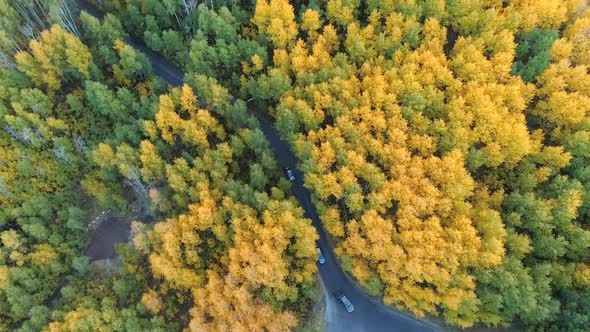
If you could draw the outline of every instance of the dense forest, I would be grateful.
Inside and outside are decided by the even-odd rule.
[[[115,16],[107,16],[104,23],[86,14],[65,25],[51,15],[53,8],[18,1],[2,3],[4,48],[1,78],[0,135],[2,159],[0,173],[2,193],[0,271],[0,330],[105,331],[179,330],[189,325],[193,330],[285,330],[295,327],[318,297],[315,287],[315,231],[295,201],[286,195],[290,184],[281,174],[265,139],[241,101],[237,101],[213,78],[196,74],[180,89],[170,89],[153,77],[149,60],[122,41],[123,27]],[[154,227],[137,222],[132,224],[133,243],[118,247],[122,265],[115,271],[96,270],[81,253],[88,236],[84,207],[93,197],[100,206],[129,211],[131,200],[142,203],[158,221]],[[70,273],[69,282],[60,292],[59,302],[53,301],[61,279]],[[31,35],[23,34],[24,27],[30,27]]]
[[[316,284],[316,231],[290,192],[291,183],[285,178],[252,112],[268,117],[296,155],[301,173],[343,269],[371,296],[420,317],[441,316],[447,324],[460,327],[512,325],[519,329],[546,331],[584,331],[590,324],[590,2],[583,0],[319,0],[299,1],[277,0],[99,0],[88,2],[106,15],[103,22],[79,10],[75,0],[0,0],[0,331],[279,331],[297,329],[320,296]],[[87,224],[100,209],[111,209],[124,216],[138,207],[153,219],[153,223],[132,222],[130,243],[117,245],[119,262],[107,268],[92,264],[82,251],[92,234]],[[156,76],[147,57],[124,42],[126,35],[140,41],[185,72],[185,85],[172,88]]]

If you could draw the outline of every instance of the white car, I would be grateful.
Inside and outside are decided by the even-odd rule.
[[[344,305],[348,313],[349,312],[350,313],[354,311],[354,307],[353,305],[344,294],[342,290],[337,290],[335,293],[336,298]]]
[[[322,252],[319,247],[316,247],[316,250],[318,254],[318,261],[320,264],[324,264],[325,262],[326,261],[324,256]]]
[[[289,167],[287,167],[283,170],[285,170],[285,173],[290,182],[294,182],[296,178],[295,176],[295,172]]]

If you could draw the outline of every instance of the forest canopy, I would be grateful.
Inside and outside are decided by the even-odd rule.
[[[588,321],[588,302],[572,295],[587,296],[590,289],[586,280],[589,252],[587,155],[583,153],[589,121],[588,33],[590,12],[583,1],[548,1],[528,2],[460,1],[376,2],[329,0],[298,6],[299,17],[268,14],[287,5],[285,0],[258,1],[251,22],[269,41],[273,60],[254,77],[250,75],[244,89],[268,109],[283,137],[291,142],[326,229],[338,243],[336,250],[342,264],[369,293],[421,316],[442,314],[447,323],[467,327],[479,323],[493,325],[514,323],[542,329],[583,330]],[[297,34],[286,28],[279,36],[268,24],[299,27]]]
[[[212,78],[196,74],[190,81],[199,93],[200,99],[188,84],[171,90],[152,76],[152,68],[146,57],[125,43],[123,27],[117,18],[108,14],[103,23],[84,12],[75,22],[76,32],[68,31],[62,22],[51,20],[38,22],[26,15],[44,14],[47,7],[19,2],[5,3],[7,18],[26,24],[39,24],[30,35],[16,33],[23,27],[6,34],[15,47],[2,50],[6,59],[1,72],[0,130],[2,161],[0,168],[2,210],[0,214],[0,330],[47,331],[114,330],[127,331],[201,329],[287,330],[295,327],[317,299],[315,282],[316,232],[295,201],[288,196],[289,182],[282,177],[266,140],[242,101],[237,101]],[[117,248],[122,262],[93,264],[83,253],[89,234],[88,222],[95,205],[128,213],[139,207],[158,222],[154,225],[132,222],[132,243]]]
[[[253,113],[270,120],[297,158],[297,167],[343,269],[370,295],[419,317],[440,316],[449,326],[512,326],[525,330],[584,331],[590,324],[590,6],[585,0],[419,0],[411,1],[335,0],[286,1],[113,0],[87,1],[106,16],[102,22],[86,13],[78,14],[76,1],[0,0],[0,330],[39,331],[98,330],[132,331],[207,330],[280,331],[297,329],[318,299],[315,241],[319,237],[294,196]],[[106,268],[83,254],[91,233],[88,223],[103,208],[128,217],[138,208],[152,223],[132,222],[130,243],[118,245],[118,259]],[[185,85],[172,88],[155,76],[149,58],[124,41],[132,37],[184,72]]]

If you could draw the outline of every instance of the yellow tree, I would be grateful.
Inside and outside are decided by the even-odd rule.
[[[312,42],[317,38],[318,34],[318,30],[322,27],[323,23],[317,11],[312,9],[308,9],[303,13],[302,18],[301,29],[306,32],[307,32],[308,36],[307,41]]]
[[[91,55],[87,47],[77,38],[56,25],[49,30],[43,31],[39,39],[30,42],[30,52],[19,52],[15,57],[18,69],[27,74],[37,84],[48,87],[51,90],[57,90],[61,87],[62,81],[72,78],[82,79],[86,79],[90,78],[90,66],[92,59]]]
[[[190,310],[191,320],[189,324],[190,331],[201,331],[205,330],[220,331],[260,332],[265,331],[289,331],[297,325],[298,321],[295,315],[289,312],[275,312],[270,305],[258,302],[247,288],[234,280],[233,276],[230,274],[223,277],[214,271],[210,270],[207,275],[208,282],[204,287],[191,289],[196,304]]]
[[[523,31],[529,31],[536,27],[547,29],[557,29],[574,13],[584,4],[584,0],[568,0],[564,1],[552,0],[543,0],[539,1],[527,0],[512,1],[504,10],[505,14],[509,15],[514,12],[519,16]],[[500,9],[502,6],[498,6]]]
[[[295,18],[294,10],[288,0],[261,0],[256,2],[256,6],[252,21],[258,28],[260,32],[268,35],[270,40],[279,48],[285,48],[289,42],[297,36],[298,28]]]
[[[156,182],[162,180],[164,177],[164,160],[160,157],[156,148],[150,141],[145,140],[140,143],[140,155],[139,157],[142,164],[141,172],[143,177],[144,181],[149,182]]]

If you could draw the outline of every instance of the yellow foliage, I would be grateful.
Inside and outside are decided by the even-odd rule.
[[[79,39],[65,31],[59,25],[54,25],[48,30],[41,32],[40,38],[31,41],[29,45],[30,53],[24,51],[16,54],[15,58],[18,68],[29,76],[35,82],[42,83],[52,90],[58,90],[61,86],[61,81],[65,79],[69,72],[76,71],[86,79],[91,78],[89,73],[92,57],[88,49]]]
[[[161,311],[163,307],[163,303],[157,292],[151,289],[146,292],[144,292],[141,298],[141,303],[145,305],[152,314],[157,314]]]
[[[93,160],[99,167],[103,168],[107,167],[114,166],[115,156],[114,152],[110,146],[101,142],[98,146],[98,148],[93,151]]]
[[[253,63],[255,68],[259,71],[263,69],[264,68],[264,64],[262,58],[257,54],[256,54],[252,56],[252,63]]]
[[[574,275],[574,279],[578,287],[584,287],[590,285],[590,265],[582,263],[577,263]]]
[[[181,98],[180,96],[181,102],[182,110],[190,112],[194,112],[197,108],[197,99],[193,92],[192,88],[186,84],[183,84],[182,88],[181,89]]]
[[[278,68],[283,68],[281,69],[285,70],[289,68],[289,56],[287,52],[283,49],[275,49],[274,51],[273,58],[274,66]]]
[[[318,12],[312,9],[308,9],[303,13],[302,18],[301,29],[307,32],[308,36],[308,40],[311,42],[317,38],[318,32],[317,32],[322,26],[322,21],[319,16]]]
[[[110,320],[114,318],[109,316],[108,310],[103,316],[103,312],[93,308],[86,308],[83,306],[78,306],[73,310],[66,313],[63,318],[63,321],[55,321],[48,324],[44,330],[51,332],[75,331],[80,330],[80,326],[86,326],[90,323],[93,330],[98,331],[110,331]]]
[[[372,271],[370,267],[366,264],[364,260],[360,259],[353,259],[354,263],[353,262],[353,267],[351,271],[354,276],[360,281],[365,281],[369,279],[372,275]]]
[[[585,65],[590,67],[590,11],[587,7],[584,12],[572,24],[568,25],[563,34],[565,38],[566,38],[574,45],[571,60],[578,65]]]
[[[145,120],[143,123],[143,129],[144,133],[149,139],[153,140],[157,138],[158,134],[157,126],[154,122],[154,121],[149,120]]]
[[[180,90],[174,89],[170,95],[164,95],[160,96],[160,101],[159,108],[155,118],[157,127],[160,131],[162,139],[167,143],[174,144],[177,138],[181,138],[184,143],[200,148],[207,149],[210,145],[208,134],[213,133],[218,139],[224,139],[226,134],[224,129],[213,116],[211,116],[207,110],[199,109],[195,112],[196,108],[196,99],[191,88],[187,87],[182,89],[180,101],[187,110],[193,110],[190,114],[190,119],[186,120],[181,117],[176,111],[178,102],[177,97]]]
[[[340,220],[339,211],[333,207],[329,207],[324,214],[320,217],[328,232],[333,236],[339,237],[343,237],[345,233],[344,232],[344,223]]]
[[[8,257],[9,257],[9,259],[13,261],[15,265],[21,267],[25,264],[26,260],[26,255],[18,251],[12,251]]]
[[[143,177],[146,182],[152,182],[164,179],[164,160],[160,157],[156,148],[150,141],[144,140],[140,144],[140,159],[142,163],[141,173]]]
[[[558,141],[562,139],[564,135],[569,133],[586,120],[590,112],[590,75],[587,74],[587,68],[583,65],[572,67],[570,62],[566,60],[562,60],[558,62],[551,64],[538,79],[538,95],[540,99],[532,113],[544,119],[548,120],[546,131],[550,134],[552,139]]]
[[[0,265],[0,290],[4,291],[6,289],[11,286],[10,273],[10,269],[8,266],[4,265]]]
[[[130,231],[130,236],[131,236],[134,248],[139,251],[147,254],[149,249],[149,241],[147,235],[147,229],[146,225],[139,221],[135,220],[131,222]]]
[[[34,251],[28,254],[28,258],[29,258],[32,264],[37,265],[49,264],[53,261],[57,260],[59,256],[55,249],[48,244],[39,244],[34,247]]]
[[[349,5],[345,4],[343,0],[329,0],[327,4],[326,10],[326,14],[329,20],[334,22],[340,25],[345,26],[353,22],[354,18],[354,9]]]
[[[340,42],[339,39],[338,35],[335,29],[332,25],[326,25],[323,30],[322,36],[323,36],[326,41],[327,52],[331,53],[334,51],[339,49]]]
[[[21,248],[22,244],[22,240],[20,236],[16,231],[11,229],[12,230],[7,230],[0,233],[0,240],[4,248],[10,249],[13,250],[17,250]]]
[[[290,5],[288,0],[261,0],[256,2],[256,7],[252,21],[258,28],[261,33],[266,33],[270,39],[277,47],[282,48],[286,47],[289,42],[296,37],[298,31],[298,27],[295,21],[294,8]]]
[[[567,17],[567,6],[564,6],[563,0],[519,0],[517,1],[513,1],[511,5],[514,6],[514,10],[518,12],[522,19],[522,28],[526,33],[535,27],[539,27],[545,29],[553,28],[558,29],[562,23],[566,21]]]
[[[250,331],[254,332],[271,331],[288,331],[297,325],[298,321],[294,313],[288,311],[276,312],[268,305],[255,300],[246,287],[234,281],[231,275],[223,277],[213,271],[208,271],[207,284],[204,288],[196,288],[192,290],[196,305],[190,310],[191,320],[188,327],[190,331],[201,331],[205,330],[222,331]]]
[[[566,59],[570,57],[574,48],[571,42],[564,38],[559,38],[561,39],[556,40],[552,46],[551,51],[552,60],[555,62],[558,62],[564,59]]]
[[[321,144],[319,148],[315,147],[312,153],[313,162],[319,169],[322,173],[330,169],[336,160],[335,152],[329,142],[326,142]]]

